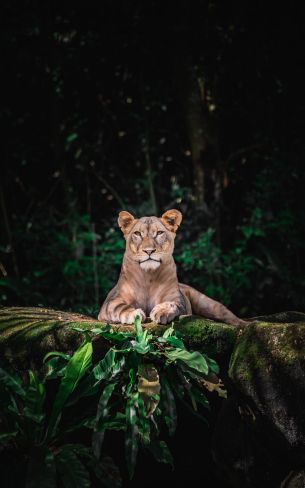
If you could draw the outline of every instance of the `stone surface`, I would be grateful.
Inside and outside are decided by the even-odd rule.
[[[229,396],[223,403],[214,427],[213,446],[213,456],[225,480],[235,487],[300,487],[304,478],[305,451],[305,314],[297,312],[285,312],[268,316],[257,317],[256,321],[241,329],[193,316],[180,317],[174,324],[189,348],[199,350],[216,359],[221,364],[222,378],[226,380]],[[41,308],[0,308],[0,355],[19,369],[39,367],[45,354],[53,349],[72,353],[83,339],[83,335],[73,328],[91,329],[105,325],[95,319],[77,314]],[[109,347],[108,341],[97,339],[94,343],[94,350],[100,354]],[[155,334],[161,334],[168,327],[146,322],[145,327]],[[113,325],[113,329],[133,331],[133,326]]]
[[[234,384],[238,388],[239,392],[250,400],[260,414],[264,415],[287,441],[291,448],[303,448],[305,444],[305,417],[304,413],[305,405],[305,320],[304,322],[273,324],[265,322],[257,324],[252,324],[246,329],[238,340],[232,355],[229,370],[229,375]]]
[[[259,487],[299,486],[300,476],[287,476],[291,472],[302,472],[305,461],[305,314],[290,312],[259,318],[261,322],[253,323],[243,330],[237,339],[231,357],[229,368],[229,399],[224,402],[215,426],[213,442],[214,459],[222,472],[224,478],[229,480],[234,487]]]
[[[90,317],[78,314],[42,308],[29,308],[11,307],[9,308],[0,308],[0,354],[19,368],[27,368],[31,366],[39,366],[45,354],[51,351],[57,350],[70,353],[77,348],[83,338],[82,334],[74,329],[75,327],[84,329],[99,328],[107,325]],[[239,330],[234,327],[211,321],[201,317],[189,316],[184,316],[175,322],[175,326],[189,347],[200,350],[214,357],[229,357],[232,351]],[[156,335],[164,332],[168,326],[157,325],[151,321],[142,325]],[[135,327],[119,324],[111,324],[115,330],[133,331]],[[99,339],[95,343],[96,349],[109,346],[104,341]]]

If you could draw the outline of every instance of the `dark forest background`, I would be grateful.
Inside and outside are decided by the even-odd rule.
[[[103,0],[98,3],[15,1],[1,2],[2,98],[1,111],[1,176],[0,203],[1,235],[0,260],[0,297],[2,305],[48,306],[96,315],[101,302],[118,277],[124,246],[116,221],[118,212],[124,208],[138,216],[160,214],[171,207],[178,208],[184,213],[184,221],[177,235],[175,255],[180,279],[222,301],[240,315],[249,316],[289,309],[305,310],[305,232],[304,119],[305,113],[304,14],[297,2],[286,4],[262,2],[183,1],[177,2]]]

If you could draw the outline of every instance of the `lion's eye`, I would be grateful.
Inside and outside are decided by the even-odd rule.
[[[159,231],[158,230],[157,235],[161,235],[164,234],[164,231]]]
[[[134,235],[142,237],[141,236],[141,232],[137,231],[136,232],[135,230]]]

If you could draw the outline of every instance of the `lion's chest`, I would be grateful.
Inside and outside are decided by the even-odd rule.
[[[161,302],[159,298],[158,300],[158,295],[148,292],[150,291],[146,289],[142,289],[136,293],[135,300],[136,304],[136,308],[141,308],[144,312],[148,317],[150,313],[154,306]]]

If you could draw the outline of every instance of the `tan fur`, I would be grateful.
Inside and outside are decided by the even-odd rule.
[[[176,316],[194,314],[236,325],[243,325],[247,323],[236,316],[220,303],[210,298],[191,287],[178,282],[175,262],[173,258],[174,242],[176,232],[182,220],[182,214],[177,210],[173,209],[164,213],[161,218],[153,217],[143,217],[137,220],[128,212],[124,211],[119,213],[118,222],[126,241],[126,247],[120,276],[117,284],[109,293],[101,308],[98,319],[105,322],[130,324],[134,322],[136,315],[140,315],[143,322],[148,317],[155,322],[163,324],[170,323]]]

